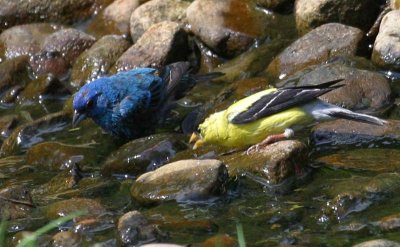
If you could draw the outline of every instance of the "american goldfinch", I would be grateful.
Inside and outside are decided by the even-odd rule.
[[[298,129],[307,126],[315,121],[326,120],[340,118],[380,125],[384,125],[386,121],[373,116],[357,113],[323,101],[316,98],[344,85],[334,85],[343,80],[340,79],[317,85],[294,87],[278,88],[272,88],[261,91],[240,100],[230,106],[225,110],[211,114],[204,122],[199,125],[199,133],[194,133],[191,138],[190,142],[194,142],[194,150],[205,143],[220,145],[231,148],[241,148],[253,145],[252,148],[262,145],[267,145],[278,140],[290,137],[294,133],[292,129]]]

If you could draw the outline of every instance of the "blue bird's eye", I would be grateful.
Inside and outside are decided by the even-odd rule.
[[[94,106],[94,102],[93,99],[91,99],[87,102],[86,107],[86,108],[90,108]]]

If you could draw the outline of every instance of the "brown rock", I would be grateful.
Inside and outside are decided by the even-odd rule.
[[[138,41],[141,36],[153,25],[160,22],[167,21],[175,22],[181,24],[186,23],[186,10],[190,3],[186,1],[178,0],[153,0],[141,5],[135,10],[130,17],[130,31],[133,42]]]
[[[329,23],[321,26],[313,30],[297,40],[279,54],[268,66],[266,72],[275,77],[284,78],[311,65],[319,64],[326,61],[330,58],[341,55],[354,55],[363,36],[363,32],[356,28],[336,23]]]
[[[160,67],[169,63],[186,60],[188,52],[187,39],[187,35],[180,24],[166,21],[167,22],[161,22],[154,25],[145,32],[140,39],[123,54],[117,61],[114,68],[118,71],[123,71],[139,67]]]
[[[192,32],[202,40],[205,44],[218,53],[225,56],[235,56],[245,51],[253,44],[256,39],[261,38],[265,36],[266,16],[264,12],[258,9],[255,2],[248,0],[222,0],[218,1],[208,0],[196,0],[191,4],[187,10],[187,17]]]

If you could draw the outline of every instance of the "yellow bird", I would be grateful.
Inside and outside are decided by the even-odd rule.
[[[274,88],[264,90],[240,100],[230,106],[225,110],[210,115],[204,122],[199,125],[199,129],[200,133],[194,133],[191,138],[190,143],[195,142],[193,149],[197,148],[205,143],[215,144],[231,148],[241,148],[255,145],[250,148],[255,148],[275,142],[279,140],[291,137],[294,133],[293,129],[298,129],[306,126],[316,121],[340,118],[363,122],[378,125],[384,125],[386,121],[376,117],[358,113],[343,108],[323,101],[317,98],[318,97],[344,85],[334,85],[344,79],[340,79],[317,85],[296,87]]]

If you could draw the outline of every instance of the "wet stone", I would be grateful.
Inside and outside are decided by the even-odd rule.
[[[12,246],[18,246],[18,245],[22,240],[23,239],[34,233],[30,231],[21,231],[17,233],[12,237],[11,245],[12,243]],[[52,242],[51,235],[45,234],[41,234],[37,239],[37,245],[40,246],[51,246],[51,240]]]
[[[18,103],[23,104],[28,104],[38,100],[49,98],[55,98],[64,96],[69,94],[69,90],[54,76],[51,74],[40,76],[38,78],[27,83],[25,87],[18,96]]]
[[[393,10],[385,15],[382,21],[380,26],[378,35],[376,38],[373,49],[371,60],[378,66],[386,69],[390,69],[400,71],[400,30],[398,29],[400,16],[400,10]]]
[[[63,129],[70,123],[70,119],[68,113],[62,112],[58,112],[50,114],[30,122],[23,124],[17,127],[11,134],[3,143],[0,150],[0,156],[4,157],[9,155],[18,153],[25,149],[26,149],[35,144],[43,141],[44,135],[52,133],[57,132]]]
[[[17,185],[13,185],[4,188],[0,190],[0,219],[6,219],[11,220],[29,217],[30,213],[34,210],[35,206],[32,201],[30,193],[26,187]]]
[[[97,163],[96,158],[97,154],[95,146],[87,145],[70,145],[58,142],[44,142],[31,146],[33,147],[29,148],[26,154],[26,163],[50,171],[57,171],[66,169],[70,168],[74,163],[85,164]]]
[[[258,39],[260,39],[266,35],[265,29],[268,17],[262,10],[258,9],[255,2],[247,0],[223,0],[219,1],[207,0],[196,0],[191,4],[187,10],[187,18],[192,32],[198,37],[208,46],[219,54],[230,57],[238,55],[246,50]]]
[[[396,213],[398,214],[394,214],[386,216],[379,220],[374,222],[374,225],[378,226],[382,231],[394,231],[399,229],[400,227],[400,213]]]
[[[382,201],[393,196],[400,187],[399,175],[395,173],[384,173],[371,177],[356,177],[337,183],[328,191],[328,195],[333,199],[328,201],[326,205],[322,210],[332,219],[341,220],[345,218],[350,214],[364,211],[375,203],[382,203]]]
[[[400,9],[400,1],[398,0],[390,0],[390,7],[395,10],[396,9]]]
[[[277,11],[282,10],[288,9],[290,6],[291,8],[294,1],[292,0],[256,0],[256,2],[258,5],[263,7],[267,9],[272,9]]]
[[[107,159],[101,169],[102,175],[123,174],[127,174],[137,176],[147,171],[153,170],[161,166],[174,157],[176,153],[187,148],[187,145],[183,142],[184,138],[183,136],[171,134],[158,134],[147,137],[136,139],[125,144],[111,154]]]
[[[380,73],[364,69],[359,69],[347,64],[358,62],[353,58],[347,59],[335,59],[326,64],[315,66],[309,66],[304,71],[300,71],[282,81],[276,84],[277,87],[296,86],[317,85],[331,80],[344,79],[337,84],[344,86],[323,95],[319,98],[325,101],[351,110],[374,115],[381,115],[390,109],[393,105],[394,99],[390,85],[387,78]]]
[[[377,240],[372,240],[366,241],[352,246],[355,247],[400,247],[400,243],[398,242],[393,241],[384,239],[375,239]]]
[[[117,0],[108,5],[100,15],[101,19],[105,22],[105,26],[113,26],[108,29],[117,30],[117,32],[111,32],[114,33],[126,35],[130,35],[129,34],[130,19],[133,12],[140,4],[138,0]]]
[[[216,246],[231,247],[237,246],[237,240],[227,234],[220,234],[215,236],[214,236],[204,241],[200,246],[201,247],[212,247]]]
[[[55,219],[79,211],[85,211],[88,213],[85,215],[79,218],[100,215],[106,212],[105,208],[97,201],[93,199],[83,198],[74,198],[60,201],[50,204],[47,208],[46,214],[49,219]]]
[[[89,234],[101,234],[108,230],[114,230],[115,228],[115,223],[113,218],[106,214],[99,214],[101,215],[82,217],[84,218],[79,218],[74,225],[71,230],[74,232],[78,233],[81,235],[86,236]]]
[[[269,145],[259,150],[252,151],[248,154],[245,152],[237,152],[222,159],[227,166],[230,176],[239,175],[245,172],[255,173],[265,179],[271,185],[279,185],[289,178],[300,176],[306,171],[306,165],[308,161],[308,151],[306,145],[299,141],[293,140],[287,140],[281,141]]]
[[[188,52],[187,35],[183,28],[180,24],[173,22],[165,21],[153,25],[143,34],[139,40],[124,53],[122,55],[117,61],[114,69],[117,71],[123,71],[139,67],[159,67],[174,62],[187,60]]]
[[[28,1],[22,0],[8,1],[10,0],[0,0],[0,31],[1,31],[10,26],[15,26],[16,24],[20,24],[38,22],[52,22],[68,24],[86,19],[92,15],[102,4],[107,2],[106,0],[102,1],[92,0],[55,0],[51,1],[33,0]]]
[[[30,79],[28,76],[28,56],[20,56],[15,58],[9,59],[1,63],[0,64],[0,94],[11,88],[18,86],[23,87]]]
[[[104,179],[100,177],[87,177],[92,174],[86,173],[78,173],[81,172],[74,169],[71,170],[60,172],[46,183],[40,185],[36,187],[32,190],[32,197],[34,201],[43,204],[47,204],[50,202],[54,201],[54,198],[62,197],[66,197],[105,196],[109,194],[118,189],[119,184],[115,181],[109,180]]]
[[[172,200],[182,201],[189,200],[203,200],[221,193],[225,192],[225,184],[228,178],[228,174],[225,166],[221,161],[215,160],[181,160],[163,166],[154,171],[146,173],[137,178],[131,188],[131,194],[135,200],[142,204],[152,204]]]
[[[184,245],[180,245],[168,243],[151,243],[153,244],[148,244],[140,245],[143,247],[184,247]]]
[[[386,125],[380,126],[341,119],[337,120],[320,123],[313,127],[310,136],[310,141],[313,146],[319,149],[336,149],[343,146],[362,147],[380,147],[397,146],[400,144],[399,140],[400,122],[396,120],[389,120]]]
[[[263,44],[253,49],[248,50],[235,58],[228,61],[224,63],[217,67],[214,71],[222,72],[224,75],[220,77],[214,79],[214,81],[228,82],[243,79],[250,78],[254,76],[265,69],[265,68],[272,60],[277,54],[276,53],[282,49],[287,45],[288,41],[282,40],[274,41],[269,43]]]
[[[68,76],[67,75],[69,67],[69,64],[60,52],[56,51],[42,51],[30,57],[29,63],[35,76],[37,77],[46,75],[50,73],[58,78],[63,79]]]
[[[151,242],[155,240],[159,237],[157,232],[158,232],[155,226],[151,225],[145,217],[138,211],[131,211],[126,213],[119,218],[117,226],[119,238],[120,242],[125,246],[137,245],[141,243]]]
[[[70,231],[63,231],[55,234],[52,238],[52,246],[55,247],[62,247],[60,246],[67,247],[77,247],[81,246],[82,242],[80,235],[72,232]]]
[[[308,66],[322,63],[335,56],[348,55],[354,55],[363,37],[363,33],[360,29],[336,23],[328,23],[330,24],[325,24],[311,31],[297,40],[281,52],[268,66],[266,72],[275,77],[281,79],[305,68]]]
[[[12,27],[7,29],[0,34],[0,58],[4,59],[8,59],[18,57],[22,55],[26,55],[30,56],[40,51],[41,45],[48,36],[56,31],[60,30],[61,26],[47,23],[36,23],[32,24],[29,24],[17,26]],[[2,6],[1,2],[0,6]],[[1,13],[0,18],[1,20]]]
[[[58,75],[63,74],[62,72],[67,70],[68,66],[72,66],[79,55],[84,51],[92,46],[96,41],[94,37],[76,29],[70,28],[65,28],[50,35],[46,38],[41,46],[40,52],[29,61],[35,74],[54,73]]]
[[[325,155],[317,159],[317,162],[321,162],[326,166],[332,167],[340,169],[350,169],[371,171],[378,172],[395,172],[400,170],[400,158],[399,154],[398,149],[382,148],[361,148],[359,149],[341,150],[332,154]],[[382,162],[383,159],[386,162]]]
[[[359,28],[367,32],[378,16],[380,9],[379,3],[374,0],[363,0],[359,1],[339,0],[341,1],[333,0],[297,0],[295,6],[295,13],[297,30],[300,34],[304,34],[317,27],[323,24],[335,22],[340,23]]]
[[[9,115],[1,116],[0,119],[0,134],[2,138],[7,138],[15,127],[17,126],[20,121],[20,119],[19,115],[15,114],[11,114]]]
[[[184,24],[186,23],[186,10],[190,4],[189,2],[181,0],[153,0],[141,5],[135,10],[130,17],[130,31],[133,42],[135,42],[153,25],[160,22],[169,21]]]
[[[94,79],[96,79],[108,73],[108,72],[111,67],[124,52],[129,48],[130,44],[126,39],[121,36],[115,35],[107,35],[100,39],[95,43],[87,50],[82,53],[77,59],[72,68],[71,75],[71,81],[70,83],[73,87],[78,89],[86,83]]]

